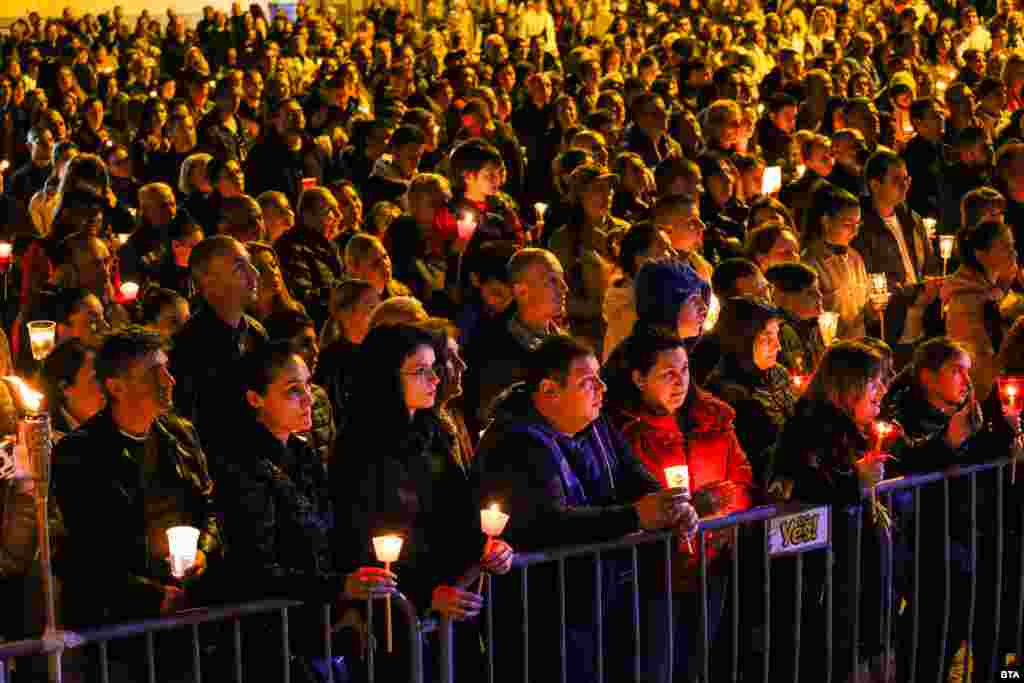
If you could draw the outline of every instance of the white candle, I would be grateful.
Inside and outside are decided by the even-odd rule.
[[[387,564],[397,561],[404,542],[402,536],[393,535],[377,536],[372,539],[375,555],[378,561]]]
[[[0,260],[7,260],[11,258],[12,252],[13,247],[11,243],[7,242],[0,242]]]
[[[822,338],[826,346],[830,346],[836,335],[839,317],[838,313],[832,312],[824,312],[818,317],[819,328]]]
[[[134,282],[125,282],[120,285],[120,290],[122,297],[125,302],[133,302],[137,298],[139,291],[139,285]]]
[[[544,216],[548,207],[548,204],[542,202],[538,202],[533,205],[537,214],[537,220],[541,222],[544,220]]]
[[[3,378],[16,388],[19,396],[21,406],[28,412],[39,412],[45,395],[35,390],[26,383],[20,377],[14,376],[7,376]]]
[[[197,552],[197,547],[200,531],[194,527],[184,526],[177,526],[167,530],[170,552],[170,559],[172,574],[175,578],[182,579],[195,562]]]
[[[782,183],[782,170],[780,166],[773,166],[765,168],[762,183],[762,195],[769,195],[781,189]]]
[[[490,508],[482,509],[480,512],[482,531],[489,537],[497,537],[502,534],[509,520],[510,516],[502,512],[497,504],[492,504]]]
[[[30,343],[32,354],[35,360],[42,360],[46,358],[55,346],[56,323],[52,321],[33,321],[28,323],[28,328]]]
[[[709,332],[713,330],[716,325],[720,315],[721,307],[720,301],[716,295],[712,293],[710,299],[706,316],[703,327],[704,332]]]
[[[469,212],[463,212],[460,216],[457,222],[457,231],[459,239],[465,241],[471,239],[474,234],[477,227],[477,223],[473,215]]]
[[[925,228],[927,237],[930,239],[934,239],[936,231],[937,221],[935,218],[923,218],[923,224]]]
[[[669,488],[679,488],[689,493],[689,474],[687,466],[684,465],[680,466],[674,466],[663,468]]]
[[[948,260],[952,255],[956,237],[952,235],[943,235],[939,237],[939,242],[940,254],[943,260]]]

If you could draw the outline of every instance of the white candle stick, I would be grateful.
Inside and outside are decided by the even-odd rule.
[[[480,510],[481,523],[481,527],[487,538],[487,542],[485,546],[485,555],[490,551],[494,538],[501,536],[510,518],[508,514],[502,512],[498,504],[494,503],[488,508]],[[482,592],[483,584],[486,575],[486,571],[481,571],[478,582],[477,591],[478,595]]]
[[[403,545],[402,536],[392,535],[383,536],[373,537],[372,542],[377,560],[384,563],[385,571],[390,572],[391,563],[397,561]],[[385,596],[386,622],[386,651],[391,654],[393,647],[393,635],[390,593]]]

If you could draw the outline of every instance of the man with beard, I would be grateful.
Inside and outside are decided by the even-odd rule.
[[[271,121],[265,140],[254,145],[249,154],[245,168],[248,192],[254,197],[266,191],[273,190],[285,193],[293,205],[297,204],[305,179],[312,179],[317,186],[323,184],[328,161],[325,151],[307,135],[305,117],[301,104],[295,99],[288,99],[281,103]]]
[[[96,376],[108,401],[107,407],[59,442],[56,448],[52,475],[54,496],[63,516],[67,535],[55,566],[63,581],[63,617],[66,624],[95,624],[169,615],[195,604],[207,566],[221,546],[220,530],[213,500],[213,484],[195,432],[187,422],[171,414],[174,379],[168,370],[168,361],[161,335],[135,326],[107,337],[95,357]],[[171,578],[166,530],[183,524],[201,530],[195,562],[187,573],[187,585]],[[141,647],[127,642],[110,646],[111,664],[117,680],[141,679]],[[160,668],[171,681],[180,680],[181,667],[174,662],[187,661],[178,647],[161,647]]]
[[[247,351],[257,348],[266,342],[266,332],[258,322],[243,312],[256,300],[258,274],[245,247],[233,238],[221,235],[207,238],[192,249],[189,266],[199,294],[205,303],[174,338],[169,364],[177,381],[174,388],[174,402],[178,413],[194,422],[206,447],[212,453],[217,453],[216,445],[224,436],[219,426],[224,423],[225,411],[236,404],[233,392],[238,385],[235,374],[238,363]],[[210,464],[215,471],[218,463],[214,459]]]

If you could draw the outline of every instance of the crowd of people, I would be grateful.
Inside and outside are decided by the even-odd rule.
[[[328,665],[355,682],[364,674],[367,599],[401,591],[418,608],[455,619],[457,678],[483,680],[480,573],[496,577],[496,678],[548,680],[559,660],[571,681],[631,680],[637,661],[644,681],[698,681],[702,638],[714,643],[712,669],[760,672],[765,657],[782,681],[793,664],[785,633],[802,622],[804,672],[819,664],[830,632],[836,680],[920,679],[972,667],[980,681],[1015,653],[1016,609],[988,623],[999,600],[1016,606],[1022,512],[1015,477],[999,470],[885,507],[863,493],[882,478],[1022,455],[1019,415],[1004,414],[996,386],[1024,369],[1024,130],[1024,16],[1019,2],[734,0],[638,2],[426,2],[423,8],[374,1],[355,17],[300,1],[293,14],[207,7],[195,27],[173,11],[128,21],[119,6],[108,13],[18,18],[0,38],[0,221],[14,261],[2,260],[6,313],[0,331],[0,375],[19,374],[44,392],[54,431],[50,524],[61,627],[74,628],[174,614],[189,607],[280,596],[305,602],[288,627],[295,680],[322,680]],[[708,571],[699,577],[697,522],[770,501],[850,506],[834,525],[835,566],[809,554],[801,613],[732,602],[730,559],[748,531],[707,533],[700,544]],[[32,479],[0,480],[0,604],[0,639],[34,636],[43,630]],[[636,531],[676,530],[670,575],[660,546],[589,560],[531,570],[531,585],[503,578],[518,552],[619,539]],[[246,625],[244,666],[251,677],[280,670],[281,623],[269,618]],[[184,579],[172,576],[166,529],[183,524],[200,530],[197,557]],[[997,586],[988,596],[944,595],[934,577],[910,578],[913,565],[947,566],[947,580]],[[190,676],[190,645],[168,636],[159,649],[160,681]],[[878,632],[879,591],[887,579],[915,624]],[[145,679],[141,643],[110,646],[116,681]],[[56,322],[56,349],[37,362],[26,325],[39,319]],[[322,659],[321,604],[336,604],[333,637],[346,665]],[[381,680],[403,679],[407,644],[399,637],[391,655],[377,649]],[[375,560],[372,537],[401,534],[402,558],[388,570]],[[231,637],[208,632],[203,652],[228,679]],[[511,517],[501,539],[482,534],[479,510],[496,503]],[[19,398],[0,382],[0,431],[15,435]],[[92,681],[95,652],[65,654],[68,675]],[[878,572],[882,535],[902,540],[891,577]],[[900,437],[880,456],[874,432],[880,419],[899,425]],[[763,559],[748,551],[739,576],[747,591]],[[841,601],[826,611],[822,587],[834,572]],[[687,465],[689,488],[673,487],[664,468]],[[45,679],[45,668],[26,663],[17,680]],[[718,624],[730,614],[740,622],[739,642]],[[629,634],[634,616],[644,627],[638,653]],[[928,523],[911,543],[915,509]],[[773,576],[792,576],[792,562],[778,561]],[[894,663],[883,652],[891,634],[898,641]],[[776,647],[759,650],[770,627]],[[840,519],[858,519],[856,538]]]

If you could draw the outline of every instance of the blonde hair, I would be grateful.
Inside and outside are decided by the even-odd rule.
[[[409,324],[414,324],[426,321],[429,317],[425,308],[419,300],[412,296],[390,298],[380,303],[372,313],[369,325],[370,330],[386,325]]]
[[[189,155],[183,162],[180,171],[177,185],[178,191],[184,195],[188,195],[197,189],[192,182],[191,177],[194,170],[198,169],[206,173],[207,166],[213,158],[209,153],[200,152]]]

